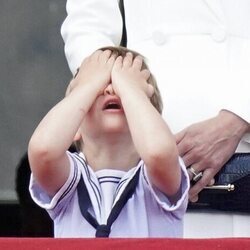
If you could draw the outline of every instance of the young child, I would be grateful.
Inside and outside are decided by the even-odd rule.
[[[186,169],[179,157],[175,140],[166,123],[161,116],[161,101],[157,86],[142,57],[136,53],[123,48],[110,47],[98,50],[84,60],[77,75],[69,84],[65,98],[49,111],[36,129],[30,141],[28,151],[32,173],[30,187],[31,194],[36,203],[47,210],[54,222],[54,231],[55,237],[181,237],[183,229],[183,217],[187,204],[187,196],[189,185]],[[79,153],[71,153],[67,151],[73,141],[77,141]]]

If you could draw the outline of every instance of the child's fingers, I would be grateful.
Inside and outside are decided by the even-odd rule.
[[[117,57],[117,55],[113,53],[108,60],[108,62],[106,63],[113,65]]]
[[[92,53],[89,57],[91,59],[98,60],[100,55],[104,52],[101,50],[96,50],[96,51]]]
[[[115,60],[113,68],[113,70],[120,69],[122,67],[123,63],[123,58],[120,56],[118,56]]]
[[[154,87],[152,85],[148,84],[147,85],[147,93],[146,93],[149,98],[151,98],[153,96],[154,92]]]
[[[149,78],[151,74],[149,70],[147,69],[145,69],[141,71],[143,78],[147,81]]]
[[[89,56],[85,58],[84,59],[81,64],[80,68],[79,67],[74,77],[76,77],[82,67],[83,69],[84,65],[86,65],[90,59],[91,56]]]
[[[133,62],[132,66],[137,69],[140,70],[141,70],[143,61],[143,58],[140,56],[136,56],[133,61]]]
[[[106,63],[106,61],[107,63],[110,57],[112,52],[110,51],[112,50],[104,50],[106,51],[102,51],[102,53],[100,53],[99,57],[99,61],[102,62]]]
[[[133,60],[133,56],[131,52],[127,52],[126,55],[123,60],[123,66],[126,67],[131,67]]]

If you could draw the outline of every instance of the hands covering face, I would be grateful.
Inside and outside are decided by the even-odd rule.
[[[70,84],[69,87],[71,90],[80,85],[90,84],[98,89],[100,95],[101,94],[102,94],[104,89],[106,88],[111,81],[111,73],[116,57],[114,54],[112,55],[110,50],[100,51],[102,50],[98,50],[93,53],[93,54],[86,58],[85,58],[80,67],[77,74]]]
[[[142,70],[143,60],[141,56],[137,56],[133,59],[133,54],[129,51],[123,59],[121,56],[117,57],[112,70],[112,85],[116,94],[119,96],[124,92],[130,88],[134,89],[136,91],[144,91],[146,95],[150,98],[151,98],[154,92],[154,89],[152,85],[148,84],[147,80],[149,79],[150,75],[150,71],[146,69]]]
[[[107,88],[109,92],[113,92],[120,97],[122,93],[126,91],[127,89],[132,88],[136,91],[140,90],[144,91],[149,98],[153,96],[154,90],[152,85],[148,84],[147,80],[149,79],[150,75],[149,70],[145,69],[142,70],[143,59],[139,56],[133,57],[132,53],[128,52],[124,58],[120,56],[116,57],[114,53],[109,50],[101,51],[103,50],[97,50],[90,56],[85,59],[82,63],[78,73],[75,78],[70,84],[69,88],[71,90],[80,84],[86,84],[90,83],[95,85],[99,91],[98,96],[104,93]]]

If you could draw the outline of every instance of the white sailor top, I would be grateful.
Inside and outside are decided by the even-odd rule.
[[[182,170],[182,180],[179,198],[175,204],[171,204],[166,196],[150,184],[143,161],[140,161],[137,166],[127,172],[110,169],[106,169],[95,172],[88,166],[82,153],[72,153],[68,152],[71,167],[70,174],[66,182],[53,198],[50,198],[31,175],[30,186],[31,195],[34,201],[41,207],[47,210],[54,223],[54,233],[55,237],[126,237],[182,237],[183,233],[183,217],[187,207],[189,183],[187,172],[182,160],[180,158],[180,166]],[[125,195],[126,201],[122,201]],[[106,224],[110,224],[107,230]]]

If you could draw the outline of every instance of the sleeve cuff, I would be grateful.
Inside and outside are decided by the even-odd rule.
[[[182,177],[180,189],[180,193],[179,197],[175,203],[173,204],[169,201],[168,197],[160,191],[155,187],[153,187],[149,180],[145,166],[143,168],[143,173],[145,180],[147,183],[150,190],[150,191],[159,205],[165,210],[169,212],[173,212],[179,210],[185,211],[187,206],[188,200],[188,193],[190,185],[189,180],[189,179],[186,168],[182,159],[180,158],[179,157],[179,162],[181,169]]]

